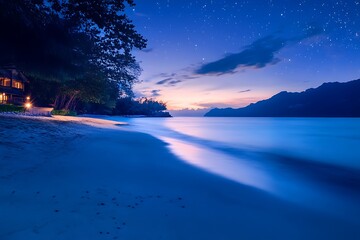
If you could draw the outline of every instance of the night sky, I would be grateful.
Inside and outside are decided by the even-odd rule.
[[[253,102],[267,98],[280,91],[302,91],[308,88],[320,86],[323,82],[344,82],[360,78],[360,0],[337,1],[255,0],[248,1],[224,0],[203,1],[161,0],[157,1],[137,0],[135,9],[129,9],[129,14],[140,33],[148,39],[148,48],[135,54],[143,69],[140,83],[135,86],[136,95],[150,97],[165,101],[170,110],[207,108],[216,107],[241,107]]]

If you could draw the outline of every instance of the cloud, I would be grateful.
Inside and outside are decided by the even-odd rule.
[[[250,89],[246,89],[248,90],[243,90],[237,92],[239,93],[243,93],[250,92],[252,90]]]
[[[202,76],[192,73],[194,72],[194,68],[193,67],[191,68],[187,67],[187,68],[180,69],[178,72],[174,73],[164,73],[164,72],[157,74],[154,75],[143,81],[145,82],[149,82],[153,83],[157,85],[162,85],[165,87],[173,87],[183,82],[200,78]]]
[[[179,75],[179,79],[180,78],[184,80],[190,80],[199,78],[199,76],[194,75],[182,74],[184,75]]]
[[[251,67],[256,68],[263,68],[270,64],[277,64],[280,60],[275,56],[279,51],[288,45],[292,43],[297,43],[305,39],[321,34],[323,31],[323,29],[317,26],[313,25],[308,27],[303,35],[295,37],[289,38],[272,35],[267,36],[259,39],[244,48],[241,52],[228,55],[216,61],[204,64],[194,71],[195,73],[201,75],[219,75],[231,73],[234,73],[243,68]]]
[[[149,17],[147,14],[139,12],[135,12],[135,15],[139,17]]]
[[[235,104],[233,103],[221,102],[203,102],[201,103],[196,103],[196,105],[202,108],[206,108],[209,109],[218,107],[219,108],[226,108],[231,107]]]
[[[165,79],[164,79],[160,81],[159,81],[155,84],[159,85],[162,85],[168,82],[174,78],[167,78]]]
[[[160,92],[162,91],[157,89],[156,90],[152,90],[151,93],[151,97],[157,97],[161,95]]]
[[[166,74],[168,73],[161,73],[159,74],[154,76],[153,79],[158,80],[158,81],[154,83],[157,85],[162,85],[166,87],[172,87],[187,80],[194,79],[198,77],[193,77],[189,75],[176,73]],[[160,78],[165,78],[161,80],[160,81],[158,79]]]
[[[168,85],[169,86],[174,86],[179,83],[184,82],[181,80],[173,80],[169,82]]]
[[[183,80],[177,80],[173,78],[168,78],[164,79],[155,83],[158,85],[173,86],[174,86],[179,83],[183,82]]]
[[[194,103],[194,105],[198,106],[200,108],[211,108],[209,109],[216,108],[230,108],[228,107],[235,108],[244,107],[252,103],[258,102],[259,101],[263,99],[260,99],[262,98],[250,96],[252,97],[239,97],[231,99],[229,99],[226,101],[216,101],[210,102],[212,101],[206,101]]]
[[[176,73],[170,73],[172,74],[166,73],[160,73],[152,77],[156,78],[158,77],[165,78],[172,78],[176,76]]]
[[[144,48],[146,49],[142,49],[141,51],[147,53],[149,53],[153,51],[155,49],[151,48]]]

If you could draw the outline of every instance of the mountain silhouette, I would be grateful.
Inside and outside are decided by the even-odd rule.
[[[303,92],[288,92],[284,91],[277,94],[268,99],[253,103],[243,108],[234,109],[230,108],[221,109],[217,108],[211,110],[203,116],[210,117],[360,117],[360,79],[347,82],[343,83],[335,82],[322,84],[320,87],[308,89]]]

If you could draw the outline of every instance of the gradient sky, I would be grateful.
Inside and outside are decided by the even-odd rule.
[[[135,85],[136,95],[150,97],[166,102],[170,110],[211,108],[216,107],[242,107],[262,99],[268,98],[280,91],[302,91],[308,88],[320,86],[323,82],[344,82],[360,78],[360,0],[336,1],[257,0],[242,1],[230,0],[189,1],[181,0],[161,0],[157,1],[137,0],[135,8],[128,12],[139,32],[148,40],[148,48],[143,51],[136,51],[135,55],[140,63],[143,71],[140,77],[141,83]]]

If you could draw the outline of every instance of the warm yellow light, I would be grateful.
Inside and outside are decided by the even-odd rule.
[[[29,109],[30,108],[32,107],[32,104],[28,102],[29,103],[25,103],[25,108]]]
[[[26,100],[30,100],[30,96],[28,96],[27,95]]]

